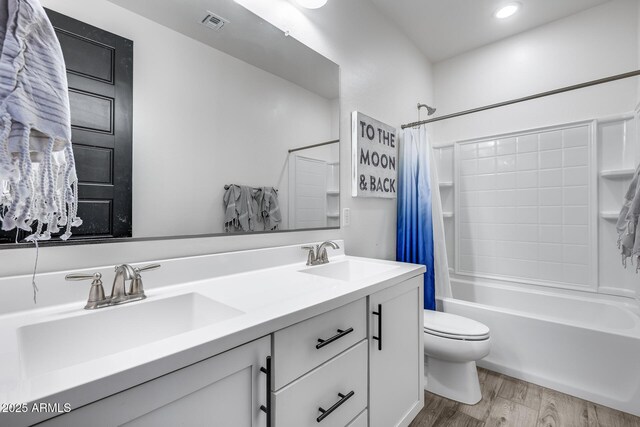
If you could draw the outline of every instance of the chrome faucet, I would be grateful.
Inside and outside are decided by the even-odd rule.
[[[85,280],[92,279],[90,294],[85,309],[94,309],[136,301],[146,298],[141,277],[141,272],[159,268],[161,264],[152,264],[139,268],[135,268],[127,264],[123,264],[115,267],[115,275],[110,298],[105,295],[100,273],[88,274],[69,274],[64,278],[71,281]],[[129,279],[131,283],[129,290],[126,289],[126,283]]]
[[[326,247],[330,246],[334,249],[339,249],[339,245],[332,241],[327,241],[315,246],[303,246],[302,249],[309,251],[306,265],[311,266],[325,264],[329,262]]]
[[[132,295],[127,294],[125,285],[127,280],[133,280],[137,274],[129,264],[123,264],[115,267],[115,273],[114,282],[113,282],[110,300],[111,304],[118,304],[131,299]],[[143,292],[142,294],[139,299],[143,299],[146,297]]]

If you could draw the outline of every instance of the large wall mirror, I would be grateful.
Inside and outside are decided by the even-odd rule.
[[[68,67],[74,144],[80,182],[80,213],[85,223],[74,232],[75,241],[111,240],[116,237],[151,238],[297,230],[339,227],[339,66],[231,0],[155,0],[96,0],[87,5],[81,0],[44,0],[62,45]],[[4,241],[13,243],[15,235]]]

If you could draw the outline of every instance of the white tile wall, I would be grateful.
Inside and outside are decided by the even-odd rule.
[[[597,164],[590,165],[587,127],[568,128],[473,143],[458,144],[456,155],[451,146],[435,149],[441,182],[454,182],[454,187],[441,187],[443,207],[446,212],[455,212],[456,220],[447,217],[444,222],[449,266],[455,265],[455,247],[459,248],[457,269],[460,273],[522,280],[580,285],[595,284],[589,264],[591,250],[590,234],[595,226],[595,218],[590,218],[589,204],[595,205],[596,199],[590,200],[589,174],[607,170],[635,168],[640,159],[634,118],[630,116],[598,123],[595,145],[597,149]],[[598,221],[597,253],[598,275],[596,281],[600,292],[632,296],[638,279],[634,267],[622,268],[616,242],[615,221],[601,217]],[[603,213],[617,212],[631,178],[607,178],[599,177],[597,192],[597,209]],[[458,176],[454,176],[454,160],[458,162]],[[456,225],[459,231],[457,242],[454,236]]]
[[[512,172],[516,170],[516,156],[512,154],[508,155],[503,155],[499,156],[496,160],[497,164],[496,163],[497,172]]]
[[[562,167],[562,150],[552,150],[548,151],[540,151],[540,169],[554,169]]]
[[[512,137],[488,141],[472,141],[458,144],[457,149],[460,160],[457,180],[460,184],[455,190],[459,207],[455,225],[459,228],[456,245],[459,257],[456,268],[458,273],[538,282],[543,281],[590,287],[595,283],[590,276],[590,244],[589,229],[593,222],[590,218],[589,201],[590,180],[589,176],[590,128],[587,124],[546,131],[532,132]]]
[[[546,132],[539,135],[539,142],[541,151],[548,150],[554,150],[561,149],[563,146],[562,131],[554,131],[550,132]]]
[[[499,156],[508,154],[512,154],[516,153],[516,138],[508,138],[502,139],[497,141],[497,155]]]
[[[538,135],[524,135],[517,138],[517,152],[520,153],[533,152],[538,151]]]

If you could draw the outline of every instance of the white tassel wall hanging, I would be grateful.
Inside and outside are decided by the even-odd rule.
[[[37,266],[39,240],[50,240],[52,233],[61,233],[60,238],[66,241],[71,235],[71,228],[80,226],[83,222],[77,217],[78,199],[78,185],[71,140],[70,110],[66,72],[62,50],[51,24],[39,0],[2,0],[0,5],[0,218],[2,231],[20,229],[30,233],[26,240],[35,242],[36,248],[36,258],[32,280],[34,304],[36,300],[37,289],[35,278]]]
[[[65,65],[60,45],[50,22],[38,0],[7,0],[0,5],[0,25],[0,180],[2,192],[0,196],[0,217],[2,221],[2,230],[9,231],[17,228],[31,233],[26,240],[49,240],[52,233],[62,232],[60,239],[67,240],[71,235],[71,228],[79,226],[82,222],[77,216],[78,198],[77,179],[71,141],[70,109]]]

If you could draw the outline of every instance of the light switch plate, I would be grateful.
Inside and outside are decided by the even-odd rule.
[[[350,224],[350,208],[345,208],[343,209],[342,220],[342,226],[344,227],[348,227]]]

